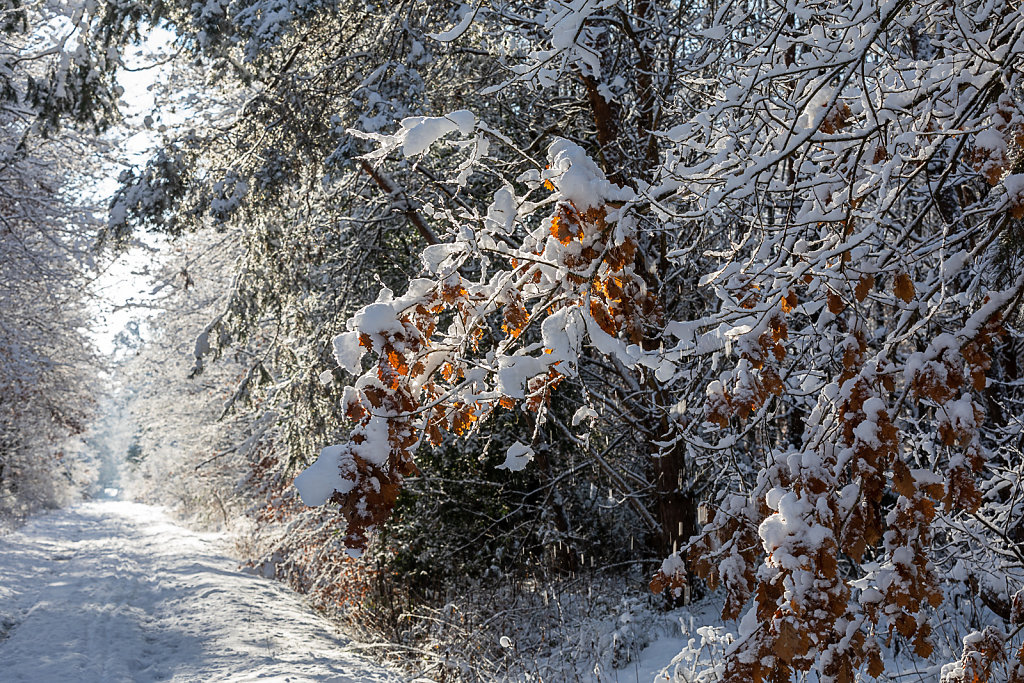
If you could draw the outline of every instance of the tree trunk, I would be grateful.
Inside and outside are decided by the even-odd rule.
[[[687,480],[686,458],[681,444],[677,444],[663,451],[654,445],[651,450],[652,463],[656,495],[656,516],[661,530],[654,546],[662,555],[667,556],[684,548],[689,539],[698,532],[696,508],[697,503]],[[674,436],[667,416],[662,416],[658,429],[668,441]]]

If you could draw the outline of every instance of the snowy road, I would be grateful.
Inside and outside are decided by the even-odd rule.
[[[39,683],[141,681],[396,681],[400,678],[346,650],[344,640],[332,634],[330,625],[303,605],[299,598],[281,585],[236,571],[237,564],[223,554],[218,536],[194,533],[175,524],[156,508],[133,503],[112,501],[91,503],[35,518],[19,531],[0,538],[0,680]]]

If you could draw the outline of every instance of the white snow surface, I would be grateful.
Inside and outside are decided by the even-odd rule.
[[[521,471],[526,467],[528,463],[534,459],[535,454],[532,448],[517,441],[507,449],[505,462],[495,468],[500,469],[505,469],[516,472]]]
[[[464,136],[472,135],[477,122],[476,116],[468,110],[459,110],[440,117],[429,117],[423,116],[407,117],[400,122],[401,129],[391,136],[349,129],[349,133],[356,137],[375,141],[379,143],[379,148],[359,158],[374,160],[384,157],[400,147],[406,157],[417,156],[424,153],[436,142],[450,133],[457,132]]]
[[[337,490],[343,495],[351,491],[355,484],[354,480],[343,478],[341,474],[342,456],[345,451],[345,445],[334,445],[323,448],[315,462],[300,473],[294,480],[294,485],[298,491],[304,504],[311,507],[324,505]],[[352,463],[349,458],[347,462]]]
[[[402,680],[401,676],[360,658],[347,640],[333,633],[331,625],[304,605],[301,598],[280,584],[240,572],[235,561],[225,556],[226,540],[222,535],[197,533],[176,525],[159,508],[130,502],[106,501],[87,503],[32,519],[23,528],[0,538],[0,679],[8,683],[19,681],[134,682],[163,681],[342,681],[377,682]]]

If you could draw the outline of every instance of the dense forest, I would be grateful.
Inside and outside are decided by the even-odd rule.
[[[644,647],[663,637],[678,639],[662,681],[863,681],[1024,682],[1024,51],[1024,14],[1019,0],[574,0],[459,2],[0,0],[0,511],[9,521],[92,494],[105,476],[138,500],[167,505],[196,527],[228,529],[248,570],[284,581],[410,676],[452,680],[630,680]],[[160,252],[145,274],[150,298],[108,358],[92,342],[97,280],[140,249]],[[119,78],[149,69],[152,111],[127,118],[134,97]],[[150,142],[144,157],[126,154],[124,139],[141,131]]]

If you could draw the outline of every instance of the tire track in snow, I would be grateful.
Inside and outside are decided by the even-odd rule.
[[[0,679],[6,682],[77,681],[84,683],[171,681],[354,681],[371,683],[398,681],[403,677],[364,660],[346,648],[346,640],[332,634],[331,624],[308,609],[298,596],[279,584],[237,571],[235,562],[222,554],[220,535],[196,533],[176,525],[158,508],[129,502],[93,502],[34,518],[20,530],[0,538]]]

